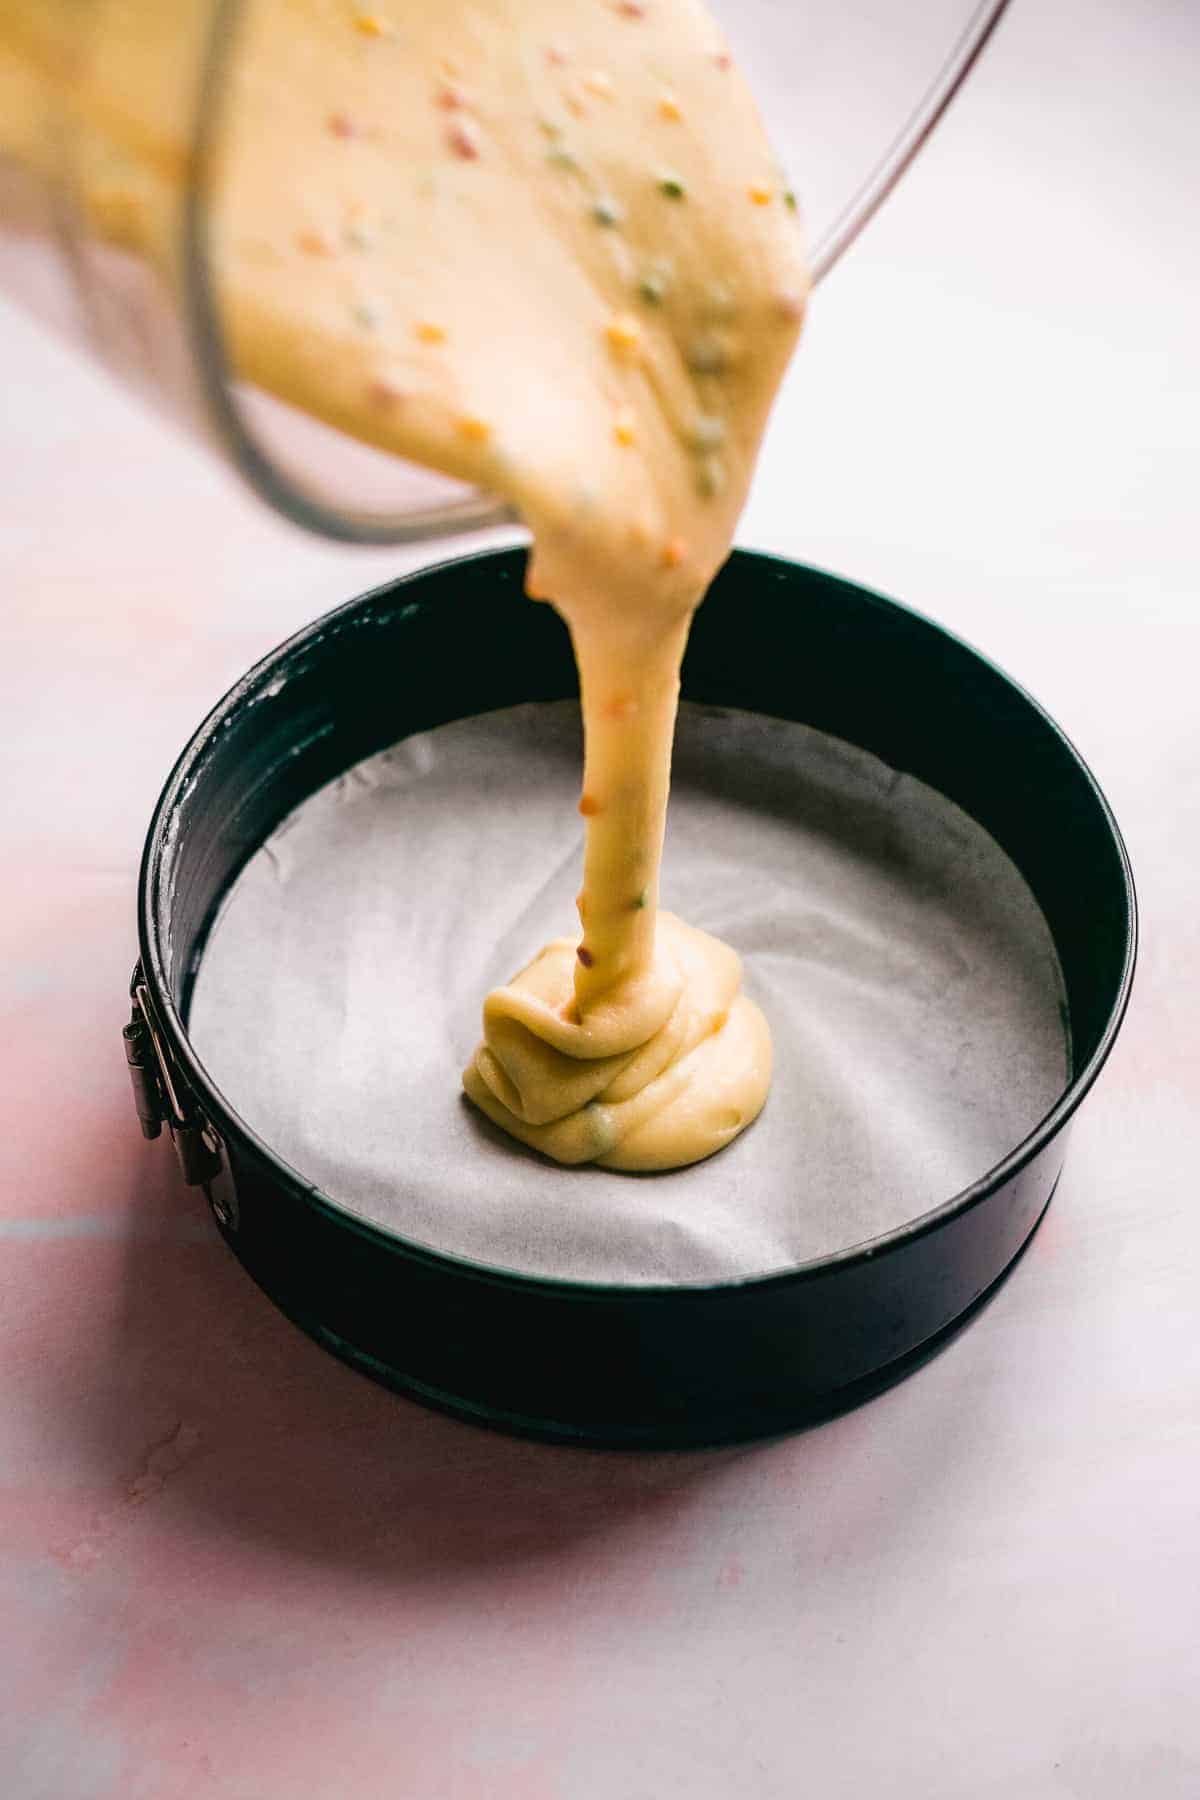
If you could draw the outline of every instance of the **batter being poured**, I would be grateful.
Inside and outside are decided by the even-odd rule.
[[[554,941],[484,1003],[482,1040],[463,1078],[468,1097],[505,1131],[559,1161],[647,1171],[692,1163],[726,1145],[761,1110],[770,1080],[771,1042],[764,1016],[742,993],[735,951],[657,907],[680,663],[692,613],[728,552],[771,403],[799,331],[806,281],[792,201],[749,97],[709,16],[695,0],[450,0],[436,6],[365,9],[336,0],[254,0],[243,11],[214,199],[214,250],[225,329],[240,373],[353,435],[508,496],[533,531],[528,589],[567,620],[580,673],[586,752],[581,800],[587,836],[577,935]],[[171,268],[155,226],[174,164],[162,151],[175,121],[151,119],[154,84],[121,67],[125,106],[142,124],[119,149],[110,134],[122,107],[109,95],[92,209],[114,211],[124,240]]]
[[[771,402],[798,332],[805,281],[792,202],[748,96],[707,13],[691,0],[485,0],[397,10],[395,21],[329,4],[287,8],[280,1],[252,13],[251,55],[221,215],[224,287],[239,365],[259,380],[356,434],[499,492],[514,502],[534,534],[528,592],[554,604],[569,625],[581,680],[586,752],[581,808],[587,831],[578,935],[555,940],[483,1004],[483,1038],[463,1077],[468,1097],[508,1133],[559,1161],[637,1170],[674,1168],[714,1153],[756,1117],[768,1092],[772,1051],[765,1017],[742,993],[735,951],[657,907],[680,663],[692,613],[729,548]],[[309,81],[273,78],[270,53],[285,17],[302,14],[314,57]],[[308,132],[324,139],[286,216],[280,210],[278,167]]]

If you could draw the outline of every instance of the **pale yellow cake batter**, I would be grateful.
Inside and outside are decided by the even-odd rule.
[[[771,1042],[764,1016],[740,991],[740,962],[729,948],[658,909],[658,885],[680,664],[692,613],[729,548],[772,400],[799,331],[806,282],[792,200],[749,97],[707,12],[693,0],[454,0],[365,8],[337,0],[248,0],[242,10],[213,197],[213,252],[232,357],[243,376],[363,439],[501,493],[517,506],[533,534],[528,591],[555,604],[570,628],[580,674],[587,751],[581,801],[587,839],[578,936],[556,940],[484,1004],[484,1038],[463,1078],[468,1096],[505,1131],[562,1162],[662,1170],[715,1152],[757,1116],[770,1083]],[[155,75],[199,17],[193,0],[108,0],[99,57],[69,74],[82,138],[83,203],[100,232],[148,258],[174,283],[176,195],[189,174],[187,114]],[[63,0],[31,12],[0,1],[0,100],[31,68],[55,84],[53,26]]]

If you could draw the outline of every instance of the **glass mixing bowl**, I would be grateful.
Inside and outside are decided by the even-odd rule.
[[[493,497],[361,445],[236,379],[223,343],[206,240],[206,173],[221,144],[223,94],[246,12],[259,0],[0,0],[0,287],[212,444],[278,512],[326,536],[375,544],[433,537],[496,523],[506,515]],[[923,0],[920,7],[897,8],[886,0],[717,0],[713,7],[756,94],[783,164],[790,170],[804,216],[815,282],[821,280],[870,219],[936,125],[1003,13],[1006,0]],[[162,253],[151,263],[141,251],[124,181],[105,178],[132,151],[163,217]],[[392,0],[396,17],[418,0]]]

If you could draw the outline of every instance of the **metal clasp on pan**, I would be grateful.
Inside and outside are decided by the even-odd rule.
[[[166,1123],[186,1184],[203,1188],[218,1222],[229,1231],[238,1228],[237,1196],[223,1142],[212,1124],[200,1113],[169,1054],[158,1031],[140,963],[135,968],[131,983],[131,1017],[122,1034],[137,1116],[144,1138],[157,1138]]]

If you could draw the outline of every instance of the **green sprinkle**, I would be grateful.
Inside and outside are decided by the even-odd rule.
[[[658,187],[661,194],[674,200],[681,200],[686,196],[686,190],[683,181],[676,175],[667,173],[661,176],[658,181]]]
[[[669,260],[660,258],[649,261],[642,267],[636,288],[640,297],[644,302],[653,305],[661,304],[669,292],[672,270],[672,266]]]
[[[693,449],[700,452],[708,452],[721,446],[725,440],[727,429],[725,420],[716,414],[699,414],[693,422],[690,434],[690,442]]]
[[[720,492],[725,485],[726,473],[724,464],[719,457],[711,455],[703,457],[698,465],[696,475],[696,490],[702,497],[711,498]]]
[[[367,303],[358,303],[352,309],[352,315],[356,323],[364,329],[373,330],[379,326],[381,316],[377,308]]]
[[[687,364],[692,373],[705,374],[719,374],[727,368],[728,357],[724,344],[716,336],[706,336],[694,340],[687,352]]]
[[[554,121],[546,117],[538,117],[538,126],[541,132],[548,138],[552,140],[558,139],[562,134],[562,127]]]
[[[617,1141],[609,1109],[597,1098],[585,1103],[584,1116],[589,1132],[589,1146],[592,1156],[597,1157],[612,1149]]]
[[[547,160],[551,165],[568,170],[574,170],[578,168],[578,161],[575,155],[563,145],[555,144],[546,153]]]
[[[632,908],[635,910],[641,910],[645,909],[648,903],[647,890],[643,889],[632,901]]]
[[[618,227],[623,221],[623,215],[617,205],[611,200],[605,197],[601,197],[594,202],[592,209],[592,217],[597,224],[606,227]]]
[[[789,189],[783,193],[783,200],[784,204],[790,211],[795,212],[798,210],[798,204],[795,192]]]

